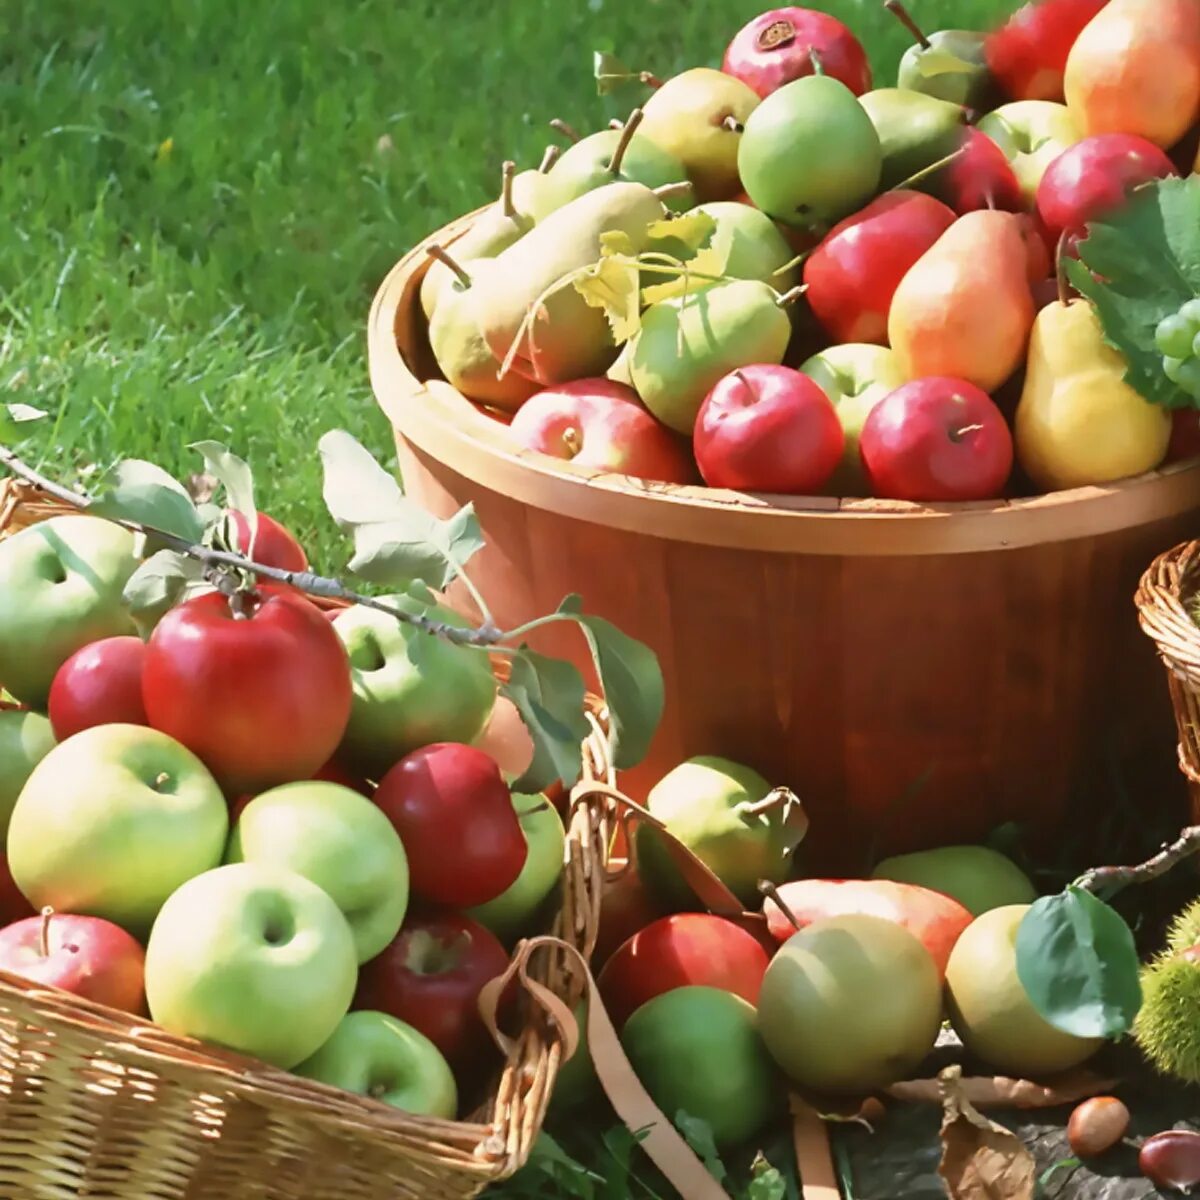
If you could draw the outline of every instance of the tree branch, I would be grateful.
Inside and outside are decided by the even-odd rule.
[[[1139,865],[1131,866],[1108,866],[1094,868],[1088,871],[1075,882],[1076,887],[1092,893],[1102,890],[1118,890],[1130,885],[1147,882],[1163,875],[1179,863],[1200,851],[1200,825],[1186,827],[1174,842],[1165,845],[1158,853]]]

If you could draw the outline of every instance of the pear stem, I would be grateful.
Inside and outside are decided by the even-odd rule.
[[[440,263],[451,271],[465,287],[470,287],[472,283],[471,277],[466,271],[448,252],[438,245],[426,246],[426,254]]]
[[[52,906],[46,906],[41,909],[42,921],[39,934],[39,952],[42,958],[50,957],[49,938],[49,931],[50,923],[55,911]]]
[[[573,428],[567,428],[562,435],[562,440],[564,447],[573,459],[579,453],[582,448],[582,443],[577,430]]]
[[[739,134],[744,132],[744,125],[738,121],[736,117],[731,114],[725,117],[721,123],[721,127],[727,131]]]
[[[513,183],[515,168],[515,162],[506,159],[502,167],[502,186],[501,199],[502,209],[505,217],[511,219],[517,218],[518,214],[513,202]]]
[[[693,190],[693,184],[687,180],[664,185],[652,189],[655,195],[661,200],[667,200],[686,195]]]
[[[771,812],[796,802],[796,797],[788,788],[780,787],[774,789],[765,797],[756,802],[739,807],[739,812],[744,815],[755,816]],[[793,291],[799,291],[804,289],[793,289]]]
[[[799,299],[807,292],[807,285],[799,285],[778,296],[776,303],[780,308],[787,307]],[[764,800],[757,803],[760,805],[766,805],[772,798],[776,794],[771,795]],[[745,811],[754,811],[754,806]]]
[[[578,143],[581,139],[580,135],[571,125],[559,118],[555,118],[549,122],[549,126],[553,129],[569,139],[573,143]]]
[[[639,71],[638,78],[641,83],[656,90],[662,87],[664,82],[661,78],[649,71]]]
[[[757,886],[759,893],[776,905],[784,916],[796,931],[800,931],[802,927],[795,915],[782,898],[778,888],[773,882],[764,879],[759,881]]]
[[[609,121],[608,128],[612,130],[620,130],[624,128],[625,123],[619,119],[614,118]]]
[[[921,49],[928,50],[932,48],[932,44],[910,14],[901,0],[886,0],[884,7],[890,13],[901,23],[912,36]]]
[[[1064,229],[1057,246],[1055,261],[1057,291],[1059,303],[1066,307],[1070,302],[1070,288],[1066,268],[1066,250],[1069,239],[1069,232]]]
[[[933,176],[956,161],[966,153],[967,147],[964,145],[954,152],[922,169],[888,190],[892,192],[907,190]]]
[[[644,118],[644,111],[640,108],[635,108],[622,128],[621,135],[613,154],[609,167],[610,173],[615,176],[619,174],[623,160],[636,130]]]
[[[556,145],[549,145],[546,149],[537,171],[542,174],[547,174],[561,156],[562,152],[561,148]]]

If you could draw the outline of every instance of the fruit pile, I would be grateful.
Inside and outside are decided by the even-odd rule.
[[[514,794],[507,780],[525,770],[531,747],[497,689],[486,652],[438,638],[377,609],[359,605],[324,612],[288,584],[201,588],[164,612],[144,641],[123,599],[142,552],[135,534],[113,521],[85,514],[55,517],[0,541],[0,678],[11,701],[0,705],[0,821],[6,852],[0,901],[0,968],[151,1019],[172,1033],[192,1036],[417,1113],[453,1119],[498,1061],[476,1006],[482,985],[505,972],[514,940],[544,928],[564,859],[563,819],[545,797]],[[307,556],[291,535],[268,517],[231,515],[237,543],[267,567],[305,572]],[[460,619],[435,604],[421,610],[454,625]],[[416,612],[417,600],[406,594],[391,601]]]
[[[507,163],[501,197],[457,242],[437,247],[420,292],[433,354],[446,380],[505,426],[516,445],[588,467],[674,483],[777,493],[935,501],[982,500],[1112,482],[1197,453],[1195,412],[1173,415],[1134,386],[1093,302],[1071,292],[1072,269],[1094,223],[1126,208],[1130,195],[1195,168],[1200,130],[1200,12],[1193,0],[1036,0],[990,32],[922,31],[897,0],[887,3],[914,36],[894,87],[875,87],[864,50],[847,26],[822,13],[790,6],[762,14],[732,38],[720,71],[700,66],[663,81],[598,54],[596,76],[602,91],[650,87],[651,93],[623,124],[550,149],[540,168],[515,174]],[[1161,329],[1166,374],[1194,400],[1199,394],[1189,317]]]

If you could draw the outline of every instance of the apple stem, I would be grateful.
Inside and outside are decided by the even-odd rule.
[[[609,169],[614,176],[619,174],[622,162],[635,132],[642,121],[644,116],[644,112],[640,107],[634,109],[622,128],[621,136],[611,159]]]
[[[736,117],[731,114],[725,117],[721,123],[721,127],[730,132],[740,134],[744,132],[744,125],[736,119]]]
[[[886,0],[884,6],[887,11],[897,18],[900,22],[912,36],[921,49],[928,50],[932,48],[932,44],[900,0]]]
[[[548,810],[552,807],[549,801],[544,800],[528,808],[517,811],[518,820],[520,821],[544,811]]]
[[[664,185],[652,189],[655,195],[661,200],[667,200],[690,193],[693,189],[692,183],[687,180]]]
[[[502,167],[502,185],[501,200],[502,208],[505,218],[514,219],[518,214],[513,202],[513,183],[515,168],[515,162],[506,159]]]
[[[799,285],[778,296],[776,302],[779,307],[787,307],[802,297],[807,292],[807,285]]]
[[[778,888],[775,883],[765,879],[759,881],[757,887],[760,894],[774,903],[797,932],[802,927],[795,915],[782,898]]]
[[[50,923],[55,911],[52,906],[46,906],[41,909],[42,922],[39,937],[39,950],[41,957],[46,958],[50,957],[49,936]]]
[[[957,160],[965,154],[967,147],[964,145],[954,152],[922,169],[888,190],[892,192],[907,190],[936,174]]]
[[[1066,269],[1066,250],[1069,239],[1069,233],[1065,228],[1059,239],[1056,251],[1055,263],[1057,291],[1059,303],[1065,307],[1070,303],[1070,287]]]
[[[537,171],[542,174],[547,174],[561,156],[562,152],[561,147],[552,144],[547,147]]]
[[[569,427],[562,433],[562,442],[564,447],[572,458],[578,455],[582,448],[582,444],[578,430],[573,427]]]
[[[568,138],[573,143],[578,143],[581,139],[580,135],[573,127],[563,120],[559,118],[555,118],[549,122],[549,126],[557,132]]]
[[[231,613],[235,621],[249,620],[251,616],[250,603],[254,593],[238,586],[229,597]]]
[[[818,51],[814,48],[810,48],[809,55],[815,76],[825,76],[826,73],[822,57]]]
[[[453,257],[441,247],[436,245],[426,246],[426,252],[429,257],[434,259],[449,269],[465,287],[470,287],[472,283],[471,277],[461,265],[455,261]]]
[[[739,812],[744,815],[757,816],[772,812],[794,801],[795,797],[788,788],[774,788],[768,795],[758,801],[739,806]]]

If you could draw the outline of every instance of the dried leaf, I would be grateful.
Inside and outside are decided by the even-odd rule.
[[[688,250],[695,252],[706,246],[718,228],[717,223],[711,215],[699,209],[694,209],[685,213],[672,215],[652,223],[647,227],[647,234],[651,242],[668,239]]]
[[[1051,1086],[1002,1076],[960,1078],[959,1083],[960,1092],[976,1108],[1036,1109],[1057,1107],[1111,1092],[1119,1081],[1081,1069],[1059,1077]],[[906,1102],[943,1104],[941,1086],[937,1078],[898,1082],[885,1090],[894,1099]]]
[[[942,1154],[938,1172],[944,1182],[950,1200],[1033,1200],[1036,1186],[1036,1166],[1032,1155],[1017,1136],[1007,1129],[981,1115],[968,1100],[962,1087],[961,1067],[946,1068],[939,1076],[943,1095]]]
[[[661,300],[697,290],[708,285],[712,280],[695,276],[722,276],[726,271],[733,245],[734,231],[730,224],[719,228],[713,236],[710,244],[700,250],[685,265],[685,271],[678,276],[646,287],[642,295],[642,302],[648,306]]]
[[[602,309],[611,327],[615,343],[620,346],[631,339],[640,327],[640,279],[636,263],[622,256],[614,255],[603,258],[580,277],[574,280],[573,286],[589,306]]]
[[[635,248],[631,238],[624,230],[617,229],[604,232],[600,236],[601,253],[603,257],[619,256],[627,256],[631,257],[635,255]]]
[[[188,493],[197,505],[206,504],[212,500],[220,484],[214,476],[204,473],[192,473],[185,482],[185,486]]]

